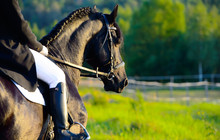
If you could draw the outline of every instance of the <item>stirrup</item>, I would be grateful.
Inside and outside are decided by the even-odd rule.
[[[83,128],[84,132],[84,133],[86,136],[86,138],[84,139],[89,140],[91,138],[87,130],[82,124],[78,122],[74,122],[70,114],[68,112],[68,118],[69,126],[69,130],[71,128],[73,124],[77,124],[81,126]]]
[[[85,140],[89,140],[91,138],[87,130],[82,124],[78,122],[74,122],[70,114],[68,112],[68,119],[69,125],[69,129],[74,125],[72,124],[77,124],[81,126],[83,128],[84,132],[83,134],[86,136]]]
[[[83,128],[84,132],[83,134],[87,135],[86,136],[85,140],[89,140],[91,138],[87,130],[82,124],[78,122],[73,122],[76,124],[78,124]]]

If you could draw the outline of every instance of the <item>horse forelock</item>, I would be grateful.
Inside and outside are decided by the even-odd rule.
[[[124,42],[124,38],[120,28],[118,24],[116,23],[114,23],[114,27],[115,26],[117,30],[116,29],[117,40],[118,38],[118,43],[122,45],[119,47],[122,47]]]
[[[51,31],[50,33],[43,37],[40,41],[43,45],[47,47],[52,41],[54,41],[69,24],[70,23],[75,20],[83,18],[83,17],[88,15],[92,12],[96,12],[96,10],[94,9],[89,8],[91,7],[86,7],[84,8],[83,8],[76,10],[71,13],[65,18],[58,23],[56,25]]]

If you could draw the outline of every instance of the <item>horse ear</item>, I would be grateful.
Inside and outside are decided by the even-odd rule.
[[[97,11],[96,5],[94,5],[93,8],[94,11]]]
[[[98,12],[95,4],[92,9],[94,12]]]
[[[117,17],[118,9],[118,5],[116,5],[113,10],[109,17],[109,23],[111,24],[115,23],[116,17]]]

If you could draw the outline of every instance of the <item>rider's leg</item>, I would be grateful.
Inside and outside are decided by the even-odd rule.
[[[68,131],[69,124],[68,123],[67,101],[67,96],[65,75],[64,73],[59,67],[47,58],[39,53],[33,50],[31,50],[35,60],[37,75],[37,77],[45,82],[49,85],[50,89],[50,107],[52,118],[54,122],[55,128],[54,127],[55,133],[55,139],[70,139],[76,137],[76,135]]]
[[[30,49],[34,57],[35,61],[37,76],[37,78],[45,82],[49,85],[49,88],[54,88],[58,85],[57,84],[61,82],[65,84],[66,82],[65,75],[63,71],[57,65],[47,58],[41,54],[31,49]]]

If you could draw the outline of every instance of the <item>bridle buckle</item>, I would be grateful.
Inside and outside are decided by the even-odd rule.
[[[115,76],[113,72],[109,72],[107,78],[108,80],[112,80]]]

